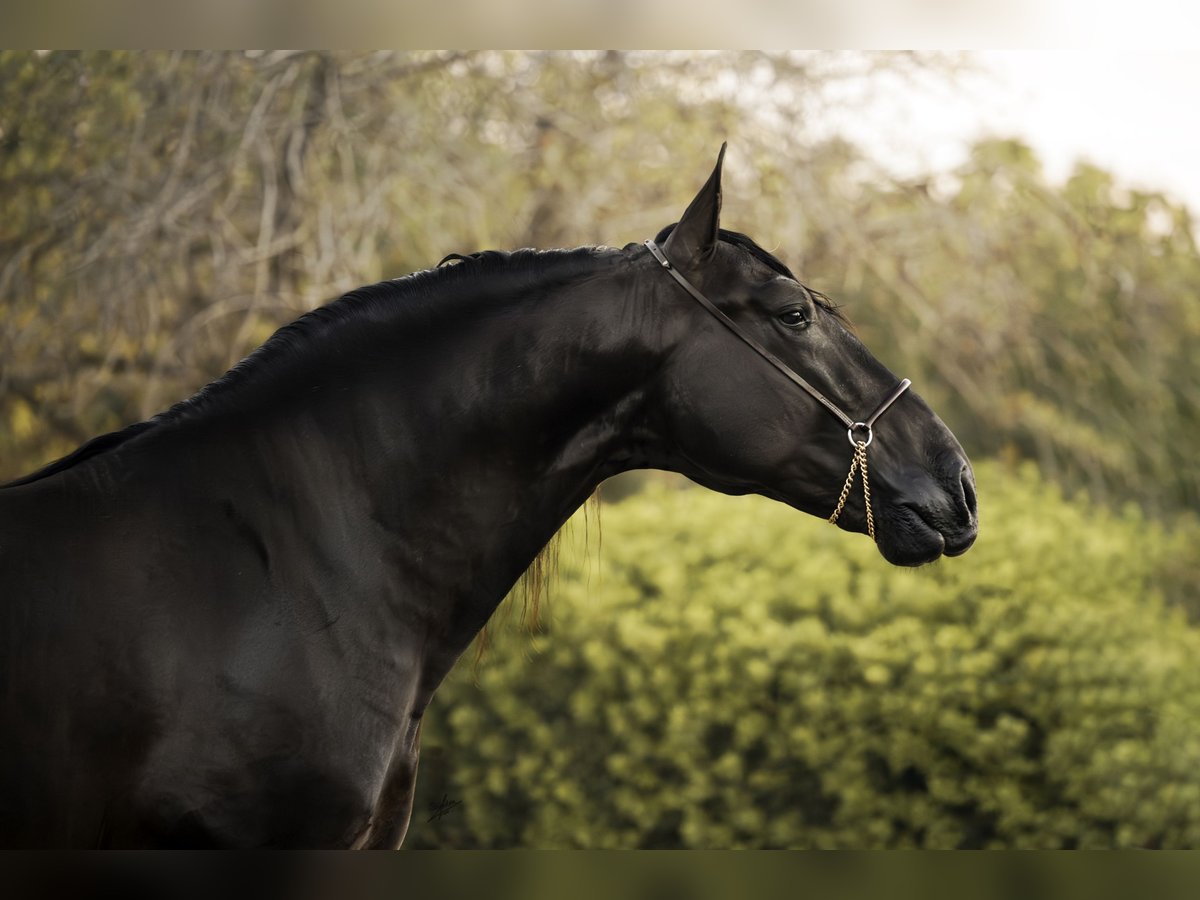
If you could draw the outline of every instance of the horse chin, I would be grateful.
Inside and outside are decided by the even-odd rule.
[[[897,566],[916,567],[934,562],[949,551],[945,539],[941,532],[927,524],[919,514],[905,507],[901,507],[890,511],[885,520],[877,530],[877,546],[882,556],[890,563]]]
[[[956,556],[966,551],[973,539],[967,540],[961,547],[950,547],[941,532],[927,523],[918,512],[906,506],[895,506],[880,512],[876,518],[876,545],[885,560],[896,566],[917,567],[931,563],[943,556]],[[827,518],[827,514],[812,501],[789,491],[759,485],[751,487],[723,484],[717,489],[728,494],[757,493],[783,503],[799,511],[821,518]],[[859,511],[860,522],[849,521],[851,514],[844,517],[837,525],[847,531],[867,535],[866,524]]]

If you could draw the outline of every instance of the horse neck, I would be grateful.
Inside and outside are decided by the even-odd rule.
[[[386,536],[388,558],[396,561],[408,583],[461,612],[451,629],[470,638],[541,549],[602,479],[630,465],[643,386],[657,363],[659,349],[644,328],[633,274],[617,257],[598,262],[596,271],[554,287],[531,282],[525,295],[498,304],[462,302],[443,320],[432,319],[420,333],[391,337],[386,326],[378,328],[375,343],[350,357],[336,381],[302,393],[303,414],[281,416],[277,440],[297,467],[290,480],[357,506],[354,514]]]

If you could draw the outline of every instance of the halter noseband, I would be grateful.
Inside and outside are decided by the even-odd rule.
[[[867,470],[867,449],[873,441],[873,425],[911,385],[910,379],[902,379],[891,392],[865,421],[855,421],[833,402],[738,326],[732,319],[719,309],[674,268],[663,252],[653,240],[645,240],[644,244],[658,262],[678,284],[722,324],[792,382],[807,392],[847,427],[847,434],[854,451],[851,467],[835,510],[828,521],[835,524],[843,509],[857,471],[861,467],[868,532],[874,541],[874,524]]]

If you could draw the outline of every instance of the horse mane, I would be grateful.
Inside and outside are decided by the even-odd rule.
[[[571,249],[497,251],[487,250],[465,255],[451,252],[436,267],[355,289],[279,328],[269,339],[217,379],[204,386],[193,395],[148,419],[91,439],[72,452],[29,474],[0,485],[0,489],[28,484],[58,474],[111,451],[159,427],[193,417],[238,393],[237,389],[287,367],[310,348],[349,325],[414,324],[448,309],[447,296],[464,287],[487,285],[489,294],[509,297],[586,274],[601,254],[612,251],[605,247],[583,247]],[[800,283],[789,267],[745,234],[720,228],[719,239],[743,249],[772,270]],[[822,293],[804,286],[823,309],[845,321],[837,306]],[[662,228],[655,240],[661,245],[678,223]]]
[[[0,489],[28,484],[53,476],[122,446],[152,430],[197,416],[238,395],[238,389],[280,372],[331,337],[357,325],[365,330],[383,323],[416,326],[433,316],[448,311],[459,288],[486,286],[489,299],[517,297],[532,288],[544,287],[587,274],[606,247],[583,247],[572,249],[497,251],[482,251],[469,255],[451,254],[433,268],[357,288],[279,328],[260,346],[222,375],[189,397],[150,418],[88,440],[77,449],[31,473],[0,485]],[[459,260],[459,265],[444,265],[450,260]]]

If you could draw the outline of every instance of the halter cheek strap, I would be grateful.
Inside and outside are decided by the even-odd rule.
[[[834,511],[828,521],[835,524],[843,510],[857,472],[861,468],[868,532],[873,541],[875,536],[873,515],[868,478],[867,449],[873,441],[873,426],[882,414],[895,403],[911,384],[909,379],[902,379],[891,392],[866,420],[856,421],[806,380],[742,329],[676,270],[654,240],[646,240],[644,244],[656,260],[679,285],[723,325],[793,383],[808,393],[847,427],[847,435],[854,450],[854,454],[849,473]]]

